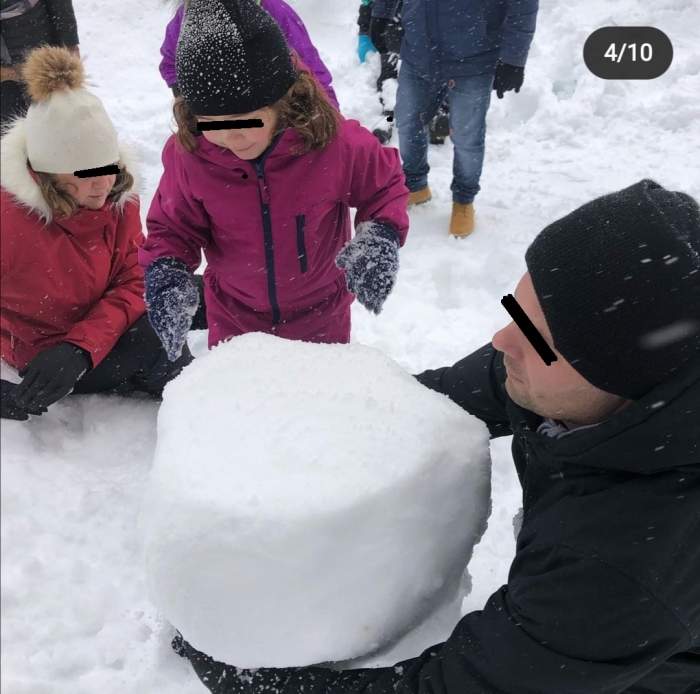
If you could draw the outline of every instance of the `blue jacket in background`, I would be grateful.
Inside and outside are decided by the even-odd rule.
[[[404,0],[401,7],[401,0],[373,0],[372,17],[393,17],[400,11],[405,34],[401,48],[401,58],[421,75],[443,78],[473,76],[493,71],[498,60],[515,66],[524,66],[535,29],[539,0]]]

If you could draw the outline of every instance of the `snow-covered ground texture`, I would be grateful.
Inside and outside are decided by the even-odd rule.
[[[521,92],[493,102],[488,118],[487,153],[477,209],[477,231],[465,241],[448,239],[451,163],[450,145],[430,149],[432,202],[414,211],[396,287],[379,318],[355,306],[353,340],[380,349],[411,372],[450,364],[485,343],[509,319],[499,301],[512,290],[524,270],[524,249],[545,224],[591,198],[650,176],[669,187],[700,196],[700,46],[696,38],[700,9],[697,0],[542,0],[536,33]],[[157,406],[150,402],[95,396],[70,398],[29,423],[2,422],[2,690],[11,694],[142,694],[146,693],[193,694],[204,691],[186,664],[169,649],[170,630],[148,598],[137,523],[155,447]],[[144,215],[160,176],[160,151],[171,127],[170,94],[158,74],[159,48],[171,8],[155,0],[74,0],[88,73],[121,135],[135,143],[142,157],[142,203]],[[357,3],[346,0],[292,0],[331,70],[343,111],[373,128],[381,116],[374,88],[376,61],[360,66],[355,52]],[[593,30],[606,25],[646,25],[661,28],[674,44],[674,62],[666,73],[654,81],[603,82],[587,72],[582,59],[583,41]],[[512,467],[508,438],[491,442],[493,507],[487,530],[470,563],[473,587],[461,610],[480,609],[488,595],[505,581],[514,548],[512,518],[519,506],[520,492]],[[405,658],[448,636],[455,621],[435,618],[432,628],[408,636],[392,654]],[[203,335],[192,335],[197,354],[205,351]]]
[[[258,333],[239,337],[196,360],[167,390],[158,418],[158,439],[144,522],[150,594],[163,615],[182,632],[193,646],[217,659],[244,667],[295,666],[354,658],[374,651],[399,637],[454,594],[476,541],[480,540],[490,509],[490,465],[486,425],[441,395],[428,390],[381,351],[360,345],[324,345],[296,342]]]

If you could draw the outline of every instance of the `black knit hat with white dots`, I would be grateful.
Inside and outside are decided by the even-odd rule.
[[[683,193],[670,191],[651,180],[643,180],[627,188],[591,201],[545,228],[535,239],[526,252],[526,263],[556,348],[586,380],[605,391],[630,399],[637,399],[687,365],[700,359],[700,212],[696,200]]]
[[[271,105],[285,95],[297,78],[286,41],[279,27],[269,14],[252,0],[191,0],[186,11],[177,45],[176,64],[178,87],[193,113],[197,115],[226,115],[245,114]]]

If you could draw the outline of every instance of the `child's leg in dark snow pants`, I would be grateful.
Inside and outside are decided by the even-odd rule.
[[[393,117],[393,103],[389,104],[387,110],[382,94],[384,81],[391,79],[397,79],[398,75],[398,65],[402,34],[400,27],[392,25],[387,31],[386,40],[388,52],[380,53],[380,62],[381,70],[376,84],[377,90],[380,95],[380,102],[384,108],[385,114],[390,113]]]
[[[397,67],[398,63],[398,53],[387,52],[385,53],[380,53],[380,65],[381,67],[380,74],[377,80],[377,89],[381,94],[384,82],[389,79],[396,79],[398,75]]]
[[[108,356],[96,367],[79,380],[73,392],[78,393],[93,393],[111,391],[125,393],[135,391],[143,391],[159,397],[166,383],[176,377],[183,368],[194,359],[186,344],[180,358],[174,362],[169,361],[160,341],[149,322],[146,313],[121,336]],[[194,275],[200,298],[198,310],[193,318],[192,329],[207,329],[206,309],[203,290],[203,279],[201,275]]]
[[[373,129],[373,133],[382,144],[386,144],[391,138],[393,131],[395,100],[395,89],[388,99],[384,91],[384,85],[387,80],[398,78],[398,63],[402,32],[399,24],[392,24],[387,30],[386,35],[387,52],[380,52],[380,74],[377,80],[376,85],[384,119],[383,123]]]
[[[104,360],[77,382],[74,393],[94,393],[111,391],[121,393],[136,391],[143,391],[159,397],[166,383],[174,378],[193,358],[186,345],[181,356],[175,363],[169,361],[158,337],[144,313],[120,338]]]

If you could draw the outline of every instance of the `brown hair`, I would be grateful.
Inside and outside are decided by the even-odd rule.
[[[297,68],[298,77],[285,95],[270,107],[277,113],[277,126],[275,135],[287,128],[292,128],[298,132],[303,141],[301,153],[324,148],[336,135],[339,125],[339,114],[330,103],[316,80],[308,71]],[[177,126],[177,139],[186,151],[191,152],[197,148],[197,121],[184,97],[178,96],[173,103],[173,112]]]
[[[79,209],[79,205],[68,192],[57,187],[56,180],[52,174],[41,172],[33,172],[36,178],[43,197],[51,209],[54,216],[67,217],[71,216]],[[132,189],[134,182],[134,178],[120,162],[120,170],[116,177],[115,183],[107,198],[107,202],[117,203],[122,195]]]

